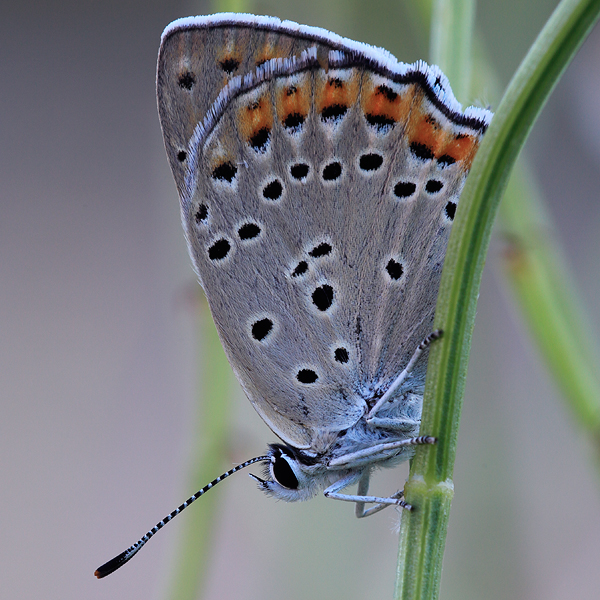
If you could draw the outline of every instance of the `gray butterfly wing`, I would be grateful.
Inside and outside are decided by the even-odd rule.
[[[468,117],[453,109],[442,74],[423,65],[401,66],[379,51],[309,29],[291,30],[289,24],[220,21],[199,19],[190,26],[174,28],[163,38],[158,70],[159,108],[167,149],[181,198],[182,216],[190,251],[230,362],[254,407],[277,435],[295,447],[316,449],[319,437],[351,427],[392,383],[423,338],[430,332],[449,230],[462,185],[488,118],[484,110]],[[426,360],[422,360],[405,390],[422,387]],[[224,77],[223,66],[236,63],[243,77]],[[182,82],[194,82],[189,90]]]
[[[201,123],[223,87],[233,79],[255,71],[257,66],[270,59],[297,55],[315,43],[308,37],[282,36],[269,24],[280,23],[278,19],[249,16],[234,14],[226,14],[207,17],[181,19],[171,24],[164,32],[159,55],[157,74],[157,91],[159,112],[167,154],[180,195],[183,194],[188,145],[196,126]],[[323,50],[325,54],[336,45],[332,45]],[[262,27],[250,26],[254,23],[263,23]]]

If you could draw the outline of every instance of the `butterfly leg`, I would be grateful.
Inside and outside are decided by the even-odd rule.
[[[349,468],[356,465],[373,462],[374,457],[381,455],[381,459],[390,457],[398,453],[393,451],[409,446],[434,444],[437,442],[436,438],[429,436],[419,436],[391,442],[387,442],[340,456],[329,461],[328,466],[335,469]],[[348,483],[336,489],[336,491],[351,484]],[[343,479],[332,485],[337,486]],[[328,489],[334,489],[331,485]],[[356,482],[356,477],[352,482]]]
[[[370,516],[379,512],[390,505],[386,503],[380,503],[368,509],[363,511],[360,515],[357,510],[355,514],[357,518],[361,518]],[[413,506],[405,502],[401,499],[404,497],[404,490],[400,490],[390,496],[390,499],[398,500],[396,505],[404,509],[411,511]]]
[[[370,470],[366,469],[360,477],[359,482],[358,494],[354,495],[338,493],[343,489],[349,485],[356,482],[356,475],[354,474],[343,478],[328,487],[324,492],[325,497],[343,501],[352,502],[356,503],[356,516],[359,518],[371,515],[390,505],[396,505],[411,510],[411,506],[402,500],[403,492],[396,492],[393,496],[388,498],[372,496],[367,495],[370,475]],[[366,510],[364,508],[364,503],[374,503],[375,506]]]
[[[356,502],[355,509],[355,514],[357,518],[363,518],[377,513],[390,505],[386,503],[379,503],[369,509],[365,509],[365,502]],[[370,477],[371,473],[370,470],[365,470],[359,481],[357,493],[360,496],[366,496],[368,492]],[[403,498],[404,494],[403,490],[399,490],[394,494],[389,497],[393,499],[399,499]],[[411,509],[411,505],[405,504],[402,507],[409,510]]]
[[[400,385],[407,377],[409,375],[420,356],[429,346],[432,342],[442,337],[443,331],[438,329],[434,331],[423,339],[416,349],[404,370],[399,374],[390,387],[385,393],[377,402],[369,412],[366,418],[367,424],[371,421],[378,410],[389,400]]]
[[[403,419],[399,419],[379,417],[374,417],[368,420],[369,427],[377,428],[382,428],[392,430],[398,432],[407,432],[407,434],[418,430],[420,425],[420,421],[415,421]]]
[[[365,469],[359,480],[358,484],[357,495],[362,496],[367,496],[369,487],[371,473],[371,469]],[[355,505],[355,514],[357,518],[361,518],[365,516],[365,502],[357,502]]]

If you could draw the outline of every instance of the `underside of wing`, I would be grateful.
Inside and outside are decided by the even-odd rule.
[[[182,215],[191,254],[231,364],[256,409],[279,437],[299,448],[316,448],[316,438],[351,427],[391,384],[431,328],[448,235],[462,186],[490,115],[476,109],[462,113],[440,72],[422,64],[411,66],[398,63],[383,51],[345,40],[319,30],[266,21],[260,25],[222,17],[217,22],[203,19],[173,27],[164,34],[158,70],[158,102],[167,151],[181,197]],[[426,360],[422,360],[413,375],[413,386],[422,385]]]

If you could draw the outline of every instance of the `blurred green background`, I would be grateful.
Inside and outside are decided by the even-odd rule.
[[[212,12],[208,2],[42,2],[2,2],[0,18],[0,375],[2,390],[0,429],[0,590],[3,598],[81,599],[165,598],[186,516],[178,518],[123,570],[100,582],[91,575],[97,566],[125,548],[194,491],[187,478],[196,415],[198,348],[194,278],[180,227],[177,197],[164,152],[153,95],[156,59],[162,29],[176,17]],[[499,237],[492,242],[480,297],[455,470],[455,494],[446,549],[441,598],[597,599],[600,586],[600,491],[591,455],[533,348],[499,269],[504,243]],[[218,525],[204,598],[392,598],[399,514],[392,508],[366,520],[355,520],[351,506],[318,498],[306,504],[284,504],[264,497],[242,473],[220,485]],[[526,149],[588,309],[589,328],[597,338],[600,312],[600,31],[597,27],[567,72],[537,124]],[[385,47],[406,62],[427,58],[426,27],[407,3],[379,0],[254,2],[251,10],[328,28],[345,36]],[[503,84],[510,76],[556,4],[551,1],[487,0],[478,4],[477,23]],[[274,437],[237,389],[226,466],[259,454]],[[405,467],[376,475],[372,490],[384,494],[402,485],[408,471]]]

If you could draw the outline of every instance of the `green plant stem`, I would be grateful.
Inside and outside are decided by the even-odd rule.
[[[561,245],[554,232],[554,228],[532,174],[523,161],[519,160],[511,176],[499,210],[500,230],[508,250],[503,253],[504,271],[524,319],[553,379],[561,390],[563,398],[582,429],[592,440],[596,456],[596,465],[600,469],[600,359],[597,345],[585,323],[589,323],[579,297],[577,286],[572,280]],[[483,94],[494,99],[499,99],[499,86],[480,39],[476,40],[472,70],[464,52],[454,51],[461,44],[466,47],[469,30],[456,28],[447,0],[435,0],[432,22],[431,62],[439,65],[449,78],[454,90],[453,72],[474,71],[472,98],[478,98]],[[423,20],[433,11],[427,2],[418,2]],[[457,1],[457,11],[466,11]],[[448,32],[440,37],[439,30]]]
[[[230,12],[243,13],[248,11],[248,4],[247,0],[217,0],[213,2],[215,12]]]
[[[478,153],[461,198],[449,243],[442,276],[434,326],[444,330],[444,338],[432,347],[429,359],[421,430],[438,438],[437,446],[417,449],[405,491],[408,502],[419,508],[403,515],[400,534],[400,552],[396,593],[398,598],[409,600],[437,598],[449,511],[453,489],[452,478],[460,414],[479,287],[493,222],[512,167],[534,122],[559,78],[596,21],[600,12],[600,0],[563,0],[544,27],[511,81]]]
[[[225,470],[224,458],[227,453],[233,375],[219,339],[209,309],[202,292],[198,338],[201,356],[199,393],[196,423],[192,445],[189,489],[198,490]],[[177,550],[176,565],[173,569],[166,597],[172,600],[198,600],[210,563],[210,551],[213,541],[213,534],[217,523],[218,503],[221,490],[215,489],[201,499],[202,504],[188,514],[180,545]],[[249,12],[248,0],[212,0],[212,12]]]
[[[203,296],[199,317],[199,338],[201,345],[201,385],[192,445],[192,463],[190,467],[189,487],[184,495],[193,493],[227,469],[225,461],[229,439],[229,429],[232,383],[232,373],[216,331],[207,303]],[[181,539],[167,597],[173,600],[197,600],[210,564],[210,551],[213,541],[213,535],[217,520],[221,491],[218,487],[197,501],[202,504],[186,510],[186,522],[181,534]]]
[[[475,8],[475,0],[433,0],[433,12],[431,20],[430,57],[431,63],[438,65],[449,79],[454,95],[459,101],[464,102],[469,99],[471,68],[471,46]]]
[[[565,400],[581,427],[593,439],[598,466],[600,466],[600,385],[598,348],[585,325],[586,318],[560,244],[556,237],[554,229],[530,170],[521,158],[511,176],[500,209],[500,233],[507,247],[502,256],[505,272],[526,323],[545,361]],[[481,45],[476,43],[476,88],[496,95],[498,86]]]
[[[600,458],[600,380],[598,374],[600,362],[597,351],[585,327],[584,311],[580,307],[576,292],[560,249],[554,238],[554,232],[546,217],[543,206],[532,186],[527,184],[521,169],[510,181],[500,209],[501,231],[507,246],[503,256],[505,272],[527,323],[548,366],[564,397],[580,425],[593,439],[597,458]]]
[[[413,460],[409,481],[405,489],[406,494],[419,499],[412,514],[403,515],[399,541],[396,587],[396,599],[438,598],[446,533],[454,489],[450,478],[432,486],[417,472]],[[471,43],[473,32],[474,2],[470,0],[433,0],[433,2],[419,2],[419,8],[424,19],[431,15],[430,42],[430,60],[432,64],[437,64],[447,76],[457,99],[468,100],[469,94],[471,62]]]

